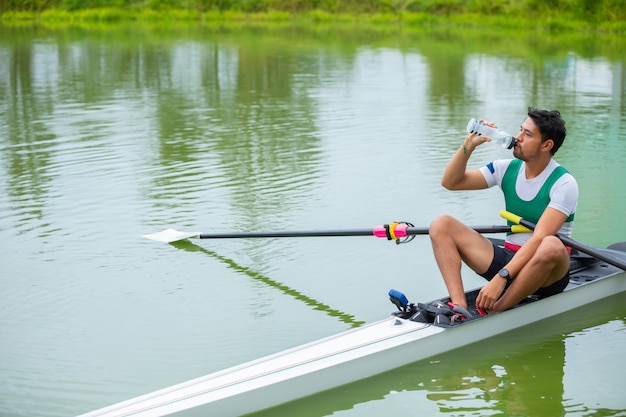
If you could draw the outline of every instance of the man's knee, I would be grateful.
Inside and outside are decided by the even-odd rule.
[[[437,236],[445,233],[449,233],[450,228],[452,223],[455,219],[448,215],[440,215],[433,220],[430,225],[429,232],[430,236]]]
[[[552,260],[556,261],[563,258],[567,253],[565,247],[561,241],[555,236],[545,236],[542,240],[540,245],[538,249],[538,254],[543,258],[547,260]]]

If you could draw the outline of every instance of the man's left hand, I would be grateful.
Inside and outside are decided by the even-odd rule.
[[[497,275],[481,289],[477,297],[476,302],[476,307],[480,308],[486,311],[492,310],[496,302],[500,297],[504,290],[507,282]]]

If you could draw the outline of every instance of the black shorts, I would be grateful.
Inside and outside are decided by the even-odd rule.
[[[494,257],[490,266],[486,272],[480,275],[489,281],[507,264],[508,264],[515,254],[515,252],[502,247],[493,243],[494,251]],[[539,288],[534,294],[541,298],[545,298],[560,293],[565,289],[569,282],[570,276],[568,271],[563,278],[547,287]]]

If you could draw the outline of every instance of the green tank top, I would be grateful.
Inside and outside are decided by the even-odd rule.
[[[506,210],[519,216],[536,224],[550,202],[550,190],[559,178],[568,172],[564,167],[558,166],[549,176],[535,197],[529,201],[521,199],[516,192],[516,183],[521,167],[522,161],[518,159],[514,159],[510,163],[502,179],[502,188],[505,198]],[[574,221],[574,212],[566,219],[566,223]],[[509,226],[513,223],[508,222]]]

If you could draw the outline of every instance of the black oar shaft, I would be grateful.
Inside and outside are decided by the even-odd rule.
[[[605,250],[598,249],[587,245],[583,243],[561,234],[555,235],[567,246],[571,247],[579,251],[587,254],[595,258],[608,263],[621,269],[626,271],[626,262],[616,256]],[[534,230],[535,224],[521,218],[520,224]]]
[[[375,236],[374,229],[355,229],[333,230],[288,231],[245,232],[215,233],[201,233],[198,237],[202,239],[219,239],[242,238],[272,238],[295,237],[326,237],[349,236]],[[503,233],[512,231],[510,226],[500,226],[492,225],[490,226],[483,226],[473,227],[473,229],[480,233]],[[430,228],[406,227],[406,235],[427,235]]]
[[[556,234],[557,237],[566,245],[600,260],[626,271],[626,261],[613,254],[608,251],[592,247],[561,234]],[[503,210],[500,215],[511,222],[519,224],[528,228],[534,230],[536,226],[535,224],[512,213]]]
[[[201,239],[218,239],[241,238],[271,238],[294,237],[321,237],[344,236],[372,236],[372,229],[355,229],[353,230],[322,230],[300,231],[277,231],[255,232],[242,232],[220,233],[203,233],[198,236]]]

